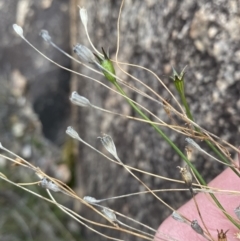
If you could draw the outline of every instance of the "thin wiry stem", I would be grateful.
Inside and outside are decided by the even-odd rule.
[[[47,57],[38,50],[23,36],[21,36],[24,41],[25,41],[33,48],[43,56],[50,61],[61,68],[62,68],[76,74],[87,78],[92,79],[97,82],[109,89],[115,92],[116,93],[122,95],[117,91],[115,91],[111,88],[110,88],[99,81],[95,80],[97,79],[89,78],[91,77],[79,73],[68,69],[58,64]],[[182,114],[176,111],[175,110],[172,106],[173,113],[174,112],[178,114],[181,117],[186,121],[191,123],[192,124],[196,127],[201,129],[201,131],[207,135],[209,135],[213,136],[218,139],[220,138],[218,137],[217,137],[211,133],[202,128],[194,122],[188,118],[187,119],[186,115],[182,115]],[[64,53],[67,56],[72,58],[73,60],[79,62],[77,63],[82,64],[86,67],[91,69],[91,70],[96,72],[102,75],[103,74],[90,67],[86,65],[85,65],[79,61],[69,55],[63,51],[60,52]],[[238,152],[239,150],[231,145],[232,148],[234,148],[234,150]],[[223,142],[228,145],[230,144],[225,141]],[[152,113],[145,109],[147,111],[151,114],[153,114]],[[217,145],[220,149],[221,150],[220,146]],[[125,96],[125,98],[129,98],[127,97]],[[135,104],[139,105],[138,103]],[[128,85],[127,85],[128,87],[130,86]],[[131,100],[130,98],[129,100]],[[134,102],[133,100],[132,102]]]
[[[126,216],[121,214],[122,213],[115,212],[119,215],[129,219],[130,220],[131,220],[139,224],[144,226],[145,227],[149,227],[139,222],[137,222],[137,221]],[[38,169],[36,168],[41,174],[42,176],[46,176],[47,177],[51,180],[57,182],[55,183],[60,183],[60,181],[47,176],[47,175],[43,173]],[[98,224],[97,222],[97,224],[93,222],[83,218],[84,217],[80,217],[84,220],[93,224],[103,226],[105,225]],[[47,201],[49,201],[49,200],[43,197],[42,196],[30,191],[30,193],[31,193],[38,196],[38,197],[42,198]],[[14,184],[17,186],[25,190],[26,191],[27,191],[29,190],[25,188],[18,184]],[[8,182],[13,184],[12,182],[4,177],[1,179],[8,180]],[[57,205],[60,205],[62,208],[67,209],[67,208],[58,203]],[[75,216],[74,212],[68,209],[69,212],[72,212]],[[114,228],[111,226],[106,226],[109,228]],[[12,159],[13,162],[16,160]],[[28,184],[30,183],[26,183],[24,184]],[[25,162],[27,162],[26,159]],[[68,189],[65,190],[68,191]],[[125,231],[123,230],[122,230],[120,231]],[[134,235],[136,235],[135,232]],[[72,194],[71,192],[70,194]],[[171,240],[170,238],[169,240]]]
[[[106,238],[118,241],[119,239],[114,238],[103,234],[94,229],[87,225],[83,222],[78,219],[74,218],[73,215],[72,215],[67,212],[71,211],[75,215],[79,217],[79,215],[75,213],[71,210],[68,209],[55,201],[48,199],[39,194],[24,187],[13,182],[12,181],[1,176],[0,177],[1,179],[28,192],[44,200],[54,204],[58,206],[59,207],[64,208],[62,209],[67,210],[66,213],[79,222],[84,226],[97,233],[102,236],[106,237]],[[85,221],[89,221],[89,222],[103,227],[104,226],[108,228],[112,228],[135,235],[145,239],[152,240],[148,238],[141,235],[137,235],[137,234],[124,229],[115,228],[110,226],[106,226],[101,224],[90,221],[91,220],[84,219]],[[104,215],[102,216],[105,218],[106,218]],[[97,211],[96,208],[95,210]]]
[[[172,125],[169,125],[160,119],[159,120],[160,123],[150,121],[150,120],[151,119],[143,121],[145,120],[135,118],[135,120],[147,122],[154,125],[158,125],[167,126],[165,127],[171,128],[185,135],[192,136],[194,137],[194,134],[196,134],[196,132],[190,133],[191,130],[188,128],[177,127]],[[228,153],[224,148],[224,146],[219,143],[211,138],[213,137],[221,141],[221,140],[214,136],[214,135],[207,131],[203,131],[202,136],[203,139],[209,141],[210,139],[212,143],[217,143],[215,144],[222,153],[227,156],[228,160],[232,161],[230,157],[228,157]],[[172,94],[170,90],[165,86],[163,82],[159,79],[161,83],[172,96],[181,109],[182,113],[177,112],[174,108],[170,111],[172,111],[178,116],[182,117],[182,121],[183,120],[187,121],[187,123],[194,123],[193,126],[197,127],[197,124],[192,121],[193,122],[191,122],[182,109],[180,104],[179,103]],[[122,4],[120,8],[118,22],[118,36],[117,40],[118,42],[117,47],[116,58],[116,62],[119,67],[122,71],[124,71],[120,66],[120,64],[127,64],[118,62],[118,56],[120,36],[119,30],[120,24],[120,20],[121,12],[124,0],[123,2],[122,0]],[[134,87],[126,83],[121,80],[120,82],[137,93],[142,95],[162,105],[159,101],[141,91]],[[54,179],[49,179],[51,180],[55,183],[59,185],[63,186],[63,189],[66,188],[67,192],[70,193],[71,197],[75,197],[77,195],[61,183]],[[144,85],[147,89],[151,91],[155,94],[155,92],[149,87],[133,76],[128,74],[127,72],[123,72],[135,80],[139,82]],[[126,96],[125,93],[120,91],[122,96],[132,103],[134,103],[144,109],[141,105],[138,104]],[[132,168],[127,166],[122,163],[120,159],[119,159],[121,163],[119,164],[121,165],[129,172],[135,177],[135,175],[131,172]],[[86,32],[89,40],[93,48],[97,51],[94,47],[87,32],[87,29],[85,25],[84,27]],[[146,69],[139,66],[134,66],[136,67],[144,69],[149,72],[153,74],[149,69]],[[145,109],[149,113],[153,116],[155,117],[153,113],[148,110]],[[21,164],[22,166],[30,168],[31,167],[24,165],[26,164]],[[154,194],[153,190],[149,189],[150,193]],[[195,138],[201,138],[201,134],[198,134],[200,135]],[[161,96],[157,97],[162,100]],[[118,87],[122,88],[118,84],[117,89]],[[63,52],[60,48],[59,51]],[[209,155],[211,158],[211,154],[206,154]],[[204,149],[202,152],[205,153]],[[158,77],[154,75],[157,79]],[[223,143],[225,143],[226,144],[227,143],[223,141]],[[138,180],[142,183],[140,179]],[[135,65],[131,65],[129,66],[133,66]],[[218,162],[218,159],[214,159],[217,160]],[[94,68],[93,71],[95,71]],[[225,212],[224,209],[223,212]],[[69,58],[68,54],[67,55]]]

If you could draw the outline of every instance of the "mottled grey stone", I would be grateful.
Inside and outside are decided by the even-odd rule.
[[[239,115],[240,71],[239,67],[240,55],[239,1],[220,0],[216,1],[164,1],[150,0],[148,1],[126,1],[123,8],[120,24],[120,44],[119,61],[136,64],[149,68],[157,74],[172,92],[176,94],[172,81],[168,77],[171,73],[171,66],[180,71],[188,64],[185,78],[187,99],[195,119],[198,124],[238,147],[240,119]],[[27,79],[26,98],[38,115],[42,123],[44,135],[61,148],[65,140],[65,130],[68,125],[72,125],[70,118],[69,84],[70,74],[45,60],[13,33],[11,26],[15,19],[17,6],[15,1],[2,1],[0,28],[0,34],[3,38],[0,44],[0,82],[7,85],[13,71],[17,69]],[[75,128],[78,129],[80,137],[106,153],[97,137],[102,133],[111,135],[115,143],[119,157],[126,164],[170,178],[181,179],[176,167],[182,164],[181,158],[146,124],[131,121],[97,111],[80,108]],[[108,161],[84,145],[80,144],[76,170],[77,184],[81,194],[92,196],[98,199],[144,190],[139,183],[122,168]],[[29,8],[25,16],[23,29],[26,37],[45,54],[62,65],[70,67],[70,60],[54,50],[37,35],[42,28],[48,30],[53,40],[63,49],[70,53],[69,18],[68,1],[53,1],[49,8],[43,8],[40,1],[29,1]],[[114,59],[117,43],[117,20],[120,1],[102,1],[86,0],[79,3],[88,10],[88,27],[90,38],[97,49],[110,49],[110,56]],[[106,205],[155,228],[172,212],[150,195],[141,196],[108,202]],[[78,76],[78,93],[86,97],[93,104],[121,113],[137,116],[125,102],[123,98],[90,80]],[[200,155],[197,155],[195,165],[208,182],[221,171],[224,167]],[[141,80],[164,98],[169,98],[168,94],[153,76],[139,69],[126,66],[125,70]],[[168,119],[162,107],[149,101],[137,94],[127,90],[129,96],[140,103],[166,121]],[[190,194],[170,192],[158,195],[176,209],[190,198]],[[151,189],[171,188],[182,186],[141,174],[137,174]],[[163,130],[183,151],[185,146],[184,137],[167,129]],[[89,47],[82,25],[78,23],[79,35],[78,42]],[[119,71],[116,73],[127,82],[148,93],[143,87]],[[97,79],[108,85],[102,76],[97,75],[80,66],[79,71]],[[99,220],[96,214],[81,206],[80,213],[88,218]],[[83,228],[83,235],[88,239],[106,240]],[[8,112],[8,105],[4,105],[0,114]],[[124,234],[115,234],[121,238],[130,239]],[[104,234],[112,234],[111,230],[103,229]],[[202,149],[207,147],[200,142]]]

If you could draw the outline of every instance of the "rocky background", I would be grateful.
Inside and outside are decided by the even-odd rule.
[[[38,34],[42,28],[48,30],[54,42],[68,53],[72,53],[72,45],[78,42],[90,47],[78,15],[78,5],[86,7],[89,16],[88,29],[91,40],[97,49],[109,48],[111,57],[114,58],[117,44],[117,23],[120,1],[35,0],[0,0],[0,65],[0,95],[1,141],[3,145],[35,164],[52,176],[59,178],[70,185],[81,196],[89,195],[98,198],[104,198],[144,190],[128,173],[97,154],[87,147],[68,138],[65,133],[67,126],[71,125],[78,130],[80,136],[96,148],[104,151],[98,138],[101,133],[110,134],[114,141],[120,158],[129,165],[167,177],[181,179],[175,166],[182,165],[181,159],[148,125],[135,122],[93,110],[71,107],[69,96],[72,90],[76,90],[96,105],[117,112],[137,116],[121,97],[89,79],[78,77],[50,63],[15,34],[12,28],[13,22],[23,26],[25,37],[42,52],[50,58],[63,66],[86,74],[107,84],[103,78],[74,63],[45,43]],[[240,10],[239,1],[189,1],[159,1],[155,0],[141,1],[125,1],[120,22],[120,44],[119,61],[133,63],[149,68],[157,74],[172,91],[176,94],[172,81],[168,77],[171,73],[171,65],[180,72],[187,64],[186,81],[186,94],[196,122],[205,128],[236,146],[239,146],[240,102]],[[63,215],[53,221],[48,221],[49,207],[36,198],[28,206],[29,194],[21,192],[1,182],[1,215],[5,214],[3,223],[0,227],[1,240],[62,240],[79,240],[79,236],[86,240],[105,240],[86,229],[78,226]],[[162,221],[171,213],[149,194],[106,203],[106,205],[147,224],[156,229]],[[196,166],[208,182],[224,168],[200,155],[196,155]],[[168,94],[154,77],[136,68],[125,66],[123,68],[144,82],[165,98],[169,98]],[[36,178],[32,174],[26,175],[25,171],[19,172],[0,158],[0,168],[10,179],[20,181]],[[130,97],[144,105],[164,120],[168,120],[163,108],[130,91],[126,90]],[[161,193],[160,197],[176,209],[190,198],[188,193]],[[178,185],[144,175],[138,176],[153,189],[181,187]],[[85,217],[100,220],[96,215],[77,203],[73,203],[59,196],[65,202]],[[16,204],[9,200],[18,200],[30,209],[37,221],[31,222]],[[165,129],[165,133],[183,150],[185,145],[184,137]],[[116,73],[127,82],[149,93],[141,86],[119,71]],[[34,211],[37,205],[43,205],[40,212],[46,209],[46,215],[40,216],[39,211]],[[14,213],[12,222],[4,211],[6,207]],[[20,228],[16,214],[24,220],[25,226]],[[125,235],[116,233],[117,237],[128,239]],[[101,230],[106,234],[114,234],[109,230]],[[69,233],[61,228],[63,222]]]

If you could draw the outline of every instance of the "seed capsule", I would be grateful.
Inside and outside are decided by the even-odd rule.
[[[188,171],[186,167],[183,168],[178,166],[178,167],[180,170],[180,172],[182,176],[182,178],[189,188],[190,187],[192,186],[192,176],[190,172]]]

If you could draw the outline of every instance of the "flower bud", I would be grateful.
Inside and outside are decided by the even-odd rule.
[[[116,216],[114,212],[107,208],[103,208],[102,211],[103,214],[112,221],[115,222],[117,222],[117,220]]]
[[[163,106],[164,110],[169,117],[171,113],[171,107],[169,103],[170,101],[170,99],[166,99],[164,100],[163,101]]]
[[[23,37],[23,31],[22,27],[18,26],[20,25],[14,24],[12,25],[14,30],[19,36]]]
[[[66,131],[66,133],[70,136],[75,139],[81,140],[81,139],[78,134],[73,128],[74,127],[69,126]]]
[[[76,105],[83,107],[87,107],[91,106],[91,104],[88,99],[84,97],[79,95],[75,90],[74,92],[72,92],[70,99],[71,102]]]
[[[85,28],[87,28],[88,17],[87,10],[85,8],[81,8],[81,6],[79,12],[81,20]]]
[[[41,30],[39,34],[44,40],[45,41],[48,43],[51,43],[51,37],[48,32],[47,30]]]
[[[78,43],[78,44],[75,45],[73,49],[74,53],[76,53],[80,59],[82,61],[86,63],[96,63],[96,59],[94,55],[91,50],[87,48],[88,47],[82,45]]]
[[[100,202],[95,198],[90,196],[84,196],[83,200],[84,200],[88,203],[92,204]]]
[[[116,81],[115,74],[115,70],[113,64],[109,58],[109,57],[106,53],[103,48],[102,49],[104,56],[104,57],[96,55],[95,55],[99,61],[100,65],[101,68],[103,73],[107,80],[113,83],[117,82]]]

